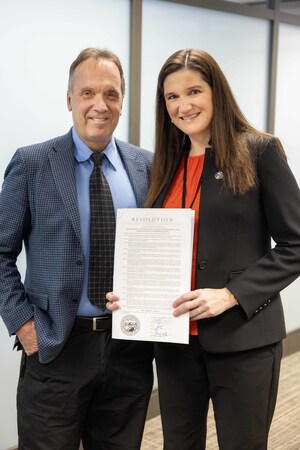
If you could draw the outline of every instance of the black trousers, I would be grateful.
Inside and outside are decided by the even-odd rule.
[[[153,357],[153,344],[134,341],[112,340],[110,331],[95,332],[86,328],[74,327],[67,343],[63,350],[55,360],[48,364],[40,364],[37,355],[27,357],[23,351],[17,397],[19,444],[19,450],[78,450],[81,438],[85,450],[138,450],[141,443],[148,403],[152,389],[153,379],[152,361]]]
[[[158,378],[159,394],[164,440],[164,450],[204,450],[206,441],[206,429],[209,400],[212,400],[216,425],[219,450],[266,450],[269,430],[275,408],[278,386],[282,346],[281,342],[264,347],[242,352],[215,354],[205,352],[201,347],[197,336],[191,336],[189,345],[158,343],[154,345]]]

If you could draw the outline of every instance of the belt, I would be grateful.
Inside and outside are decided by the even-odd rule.
[[[77,316],[74,324],[75,326],[87,328],[93,331],[101,331],[110,330],[112,326],[112,317],[110,313],[109,315],[105,315],[96,317],[87,317]]]

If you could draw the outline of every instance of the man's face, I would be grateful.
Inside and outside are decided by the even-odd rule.
[[[121,78],[118,68],[114,62],[106,59],[96,61],[91,57],[78,65],[75,70],[73,76],[70,89],[67,94],[67,102],[69,111],[72,111],[73,122],[76,131],[80,139],[84,141],[91,150],[96,151],[101,151],[107,146],[118,123],[122,110],[122,104],[123,100],[121,88]]]

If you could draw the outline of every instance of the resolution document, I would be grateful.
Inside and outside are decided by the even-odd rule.
[[[183,293],[190,291],[194,222],[194,211],[190,209],[148,209],[117,209],[115,256],[114,263],[114,291],[120,298],[120,309],[113,312],[112,338],[122,339],[184,343],[188,344],[189,334],[189,313],[174,318],[172,304],[175,299]]]

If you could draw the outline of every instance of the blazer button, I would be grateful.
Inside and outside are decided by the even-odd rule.
[[[76,264],[77,266],[81,266],[82,265],[82,261],[80,260],[76,260]]]
[[[74,303],[78,303],[78,299],[72,299],[73,304]]]
[[[206,262],[207,261],[203,260],[199,262],[198,265],[197,264],[199,270],[204,270],[206,267]]]

